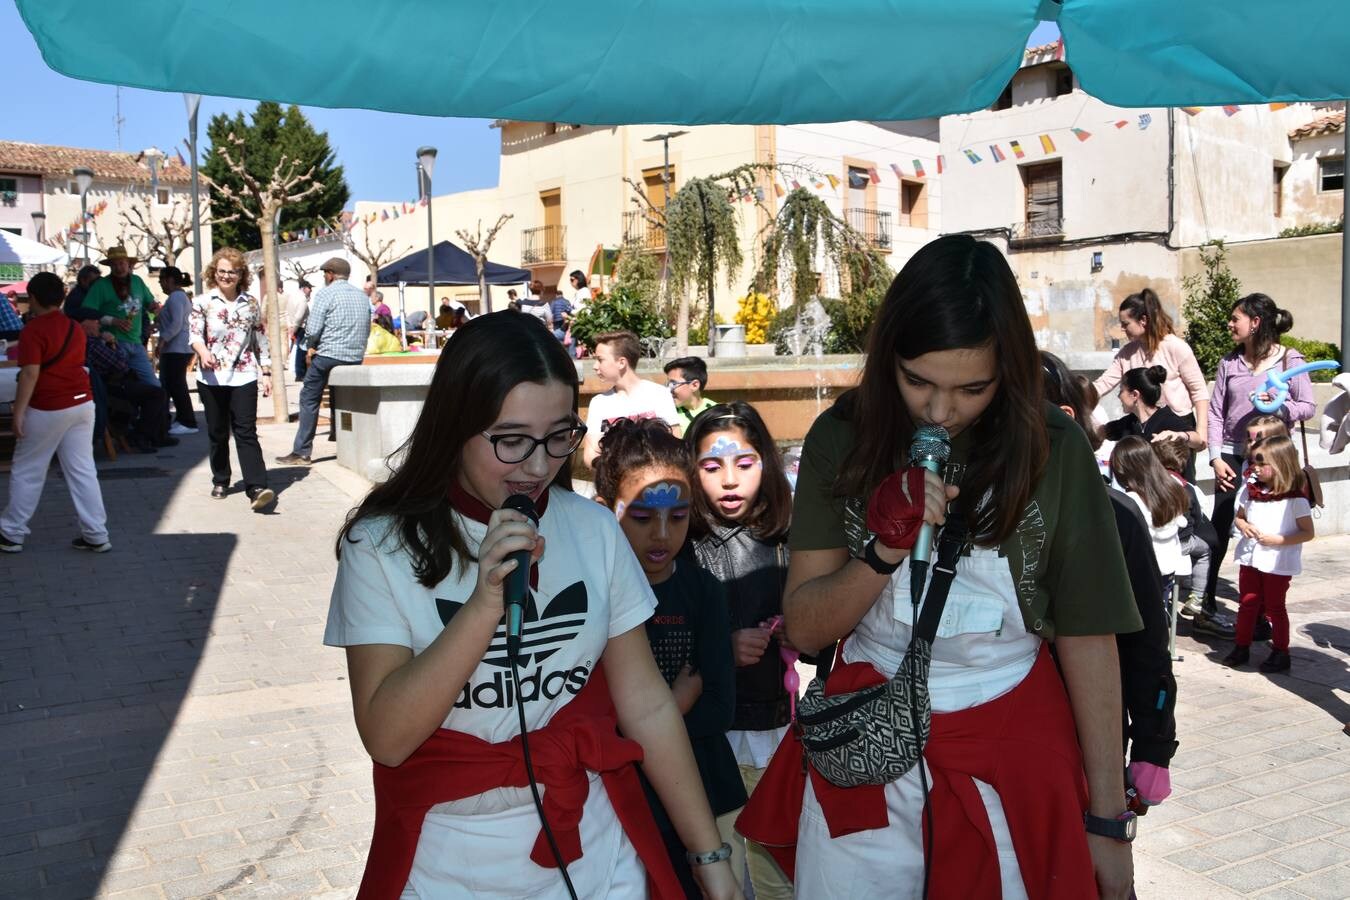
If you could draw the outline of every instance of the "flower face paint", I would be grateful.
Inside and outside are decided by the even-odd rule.
[[[763,463],[760,454],[755,450],[742,429],[735,428],[706,436],[700,445],[697,466],[700,484],[716,514],[727,521],[735,522],[745,517],[754,504],[761,486]]]
[[[628,473],[622,480],[614,506],[615,514],[639,561],[650,582],[656,584],[665,580],[674,572],[675,558],[687,538],[692,491],[686,475],[677,468],[666,466],[651,466]]]

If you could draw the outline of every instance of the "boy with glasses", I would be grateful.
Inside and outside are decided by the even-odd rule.
[[[688,428],[699,414],[715,405],[714,401],[703,396],[702,392],[707,384],[707,367],[704,359],[694,356],[690,356],[673,360],[665,365],[664,370],[667,376],[666,386],[671,393],[684,428]]]

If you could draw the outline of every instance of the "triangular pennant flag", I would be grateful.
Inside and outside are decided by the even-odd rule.
[[[765,199],[765,192],[763,188],[757,185],[754,189],[754,199],[762,203]]]
[[[876,167],[872,166],[867,169],[871,180],[875,184],[879,184],[881,180]]]
[[[400,213],[398,209],[394,209],[393,213],[392,214],[392,218],[396,219],[400,217]]]
[[[826,177],[831,185],[831,188],[837,190],[840,183],[838,176],[829,173]]]
[[[945,155],[939,154],[937,157],[937,170],[939,175],[943,174],[945,166]]]
[[[1122,119],[1115,122],[1114,125],[1115,128],[1120,129],[1125,127],[1129,124],[1127,120]]]
[[[1043,134],[1038,136],[1044,153],[1051,154],[1056,152],[1056,148],[1051,138],[1048,134]]]
[[[1025,152],[1022,148],[1019,141],[1015,140],[1010,140],[1010,147],[1014,155],[1017,159],[1021,159],[1025,158]]]
[[[912,160],[916,177],[922,178],[927,177],[923,166],[919,159]]]
[[[1091,138],[1091,133],[1079,128],[1070,128],[1071,131],[1080,142],[1084,142]]]
[[[1184,106],[1179,108],[1188,115],[1194,117],[1203,111],[1203,107]]]
[[[891,163],[890,166],[898,179],[903,179],[904,175],[900,167],[897,163]]]
[[[785,192],[782,186],[776,181],[775,181],[773,185],[776,197],[781,198],[785,196]]]
[[[1235,105],[1226,105],[1222,107],[1222,109],[1226,116],[1231,117],[1239,112],[1240,108]]]
[[[1065,57],[1065,46],[1063,38],[1061,36],[1057,42],[1055,57],[1056,60],[1063,61]]]
[[[972,150],[967,148],[963,152],[970,163],[977,164],[981,162],[981,157]]]
[[[1146,113],[1144,114],[1140,114],[1138,118],[1138,128],[1141,130],[1146,130],[1150,125],[1152,121],[1151,114]]]
[[[1288,107],[1291,104],[1284,102],[1278,102],[1274,103],[1270,103],[1268,108],[1272,111],[1278,111]]]
[[[996,162],[1000,162],[1005,160],[1005,156],[1000,149],[997,144],[989,146],[992,158]]]
[[[800,183],[795,179],[790,180],[790,184],[793,190],[801,189]]]

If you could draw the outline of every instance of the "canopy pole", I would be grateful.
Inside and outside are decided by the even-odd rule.
[[[1350,371],[1350,214],[1350,202],[1346,202],[1350,195],[1350,190],[1343,188],[1342,242],[1341,275],[1341,316],[1340,341],[1342,372]],[[1350,101],[1347,101],[1347,120],[1343,127],[1343,159],[1350,160]]]

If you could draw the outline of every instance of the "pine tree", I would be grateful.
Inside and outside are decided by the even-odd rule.
[[[1212,378],[1222,357],[1233,349],[1234,343],[1228,328],[1228,321],[1234,306],[1241,297],[1241,285],[1227,265],[1225,247],[1220,239],[1199,249],[1205,272],[1187,277],[1183,283],[1184,294],[1183,315],[1187,323],[1186,339],[1194,352],[1201,371]]]
[[[261,182],[267,182],[282,157],[295,162],[299,171],[313,170],[313,180],[322,186],[320,190],[298,202],[286,206],[282,212],[284,230],[291,232],[325,227],[325,220],[338,216],[350,197],[342,166],[337,164],[327,133],[316,131],[297,105],[283,107],[275,102],[261,101],[247,122],[242,110],[231,117],[221,113],[213,117],[206,128],[210,147],[200,171],[215,184],[231,186],[237,194],[246,195],[245,184],[220,155],[219,148],[229,146],[228,136],[232,133],[244,141],[241,156],[247,161],[248,172]],[[213,247],[234,246],[246,250],[261,247],[261,238],[257,223],[246,215],[236,220],[215,225],[212,230]]]

